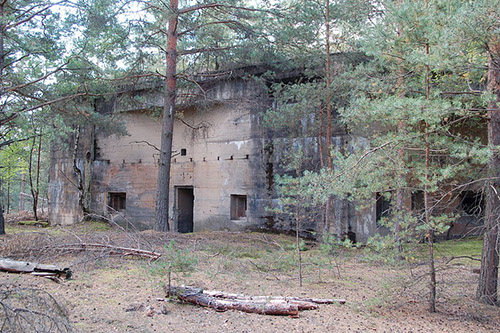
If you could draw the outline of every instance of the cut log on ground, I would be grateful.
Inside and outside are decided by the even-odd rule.
[[[262,299],[267,300],[272,299],[272,300],[295,301],[300,301],[313,303],[318,304],[335,304],[333,303],[345,304],[347,300],[343,299],[331,299],[299,297],[270,296],[250,296],[239,294],[226,293],[221,291],[211,290],[203,290],[203,293],[207,295],[219,298],[234,299],[239,299],[258,300]]]
[[[330,299],[308,298],[273,296],[250,296],[239,294],[232,294],[219,291],[205,291],[200,288],[192,287],[173,287],[169,293],[173,296],[177,296],[181,301],[205,307],[208,307],[218,311],[236,310],[249,313],[254,313],[268,315],[281,315],[298,316],[299,311],[306,310],[313,310],[318,308],[320,304],[328,304],[337,303],[344,304],[346,301],[342,299]]]
[[[17,273],[30,273],[37,276],[63,278],[67,279],[71,278],[72,273],[69,268],[64,268],[53,265],[49,265],[29,262],[21,261],[17,261],[6,258],[0,258],[0,271],[3,271]]]

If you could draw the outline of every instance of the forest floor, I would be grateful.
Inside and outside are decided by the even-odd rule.
[[[73,273],[72,279],[59,283],[40,277],[0,272],[0,289],[39,288],[51,294],[66,310],[72,327],[79,332],[280,332],[342,332],[346,331],[361,332],[373,331],[386,332],[497,332],[500,325],[500,311],[498,307],[482,305],[474,301],[478,275],[479,262],[465,258],[448,261],[454,256],[479,256],[480,241],[447,241],[436,245],[438,260],[438,286],[437,313],[427,312],[428,278],[422,252],[403,264],[385,260],[376,252],[367,248],[335,249],[335,256],[328,256],[314,241],[303,243],[303,286],[299,288],[296,252],[293,237],[265,233],[207,232],[188,234],[145,232],[125,232],[98,222],[86,222],[75,226],[42,228],[28,225],[9,224],[6,236],[0,236],[0,257],[54,264],[70,267]],[[154,273],[165,262],[166,254],[158,261],[113,255],[107,250],[81,252],[56,249],[61,244],[96,243],[164,252],[190,260],[195,266],[191,274],[173,273],[173,283],[248,295],[273,295],[330,298],[346,298],[346,304],[320,305],[318,310],[301,311],[297,318],[286,316],[270,316],[232,311],[220,312],[167,299],[164,290],[166,279],[164,275]]]

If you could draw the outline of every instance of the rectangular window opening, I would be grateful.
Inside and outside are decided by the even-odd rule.
[[[376,220],[377,224],[379,224],[382,218],[390,216],[391,204],[390,199],[387,198],[383,193],[377,192],[376,195]]]
[[[245,195],[231,195],[231,220],[238,220],[242,219],[246,217],[247,203],[247,196]]]
[[[108,195],[108,209],[110,212],[117,211],[122,211],[126,209],[126,193],[124,192],[109,192]]]

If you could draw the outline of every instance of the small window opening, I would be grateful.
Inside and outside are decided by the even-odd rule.
[[[390,215],[390,211],[391,205],[390,200],[380,192],[376,192],[376,219],[377,225],[381,220],[382,218],[387,217]]]
[[[247,203],[247,196],[245,195],[231,195],[231,220],[238,220],[246,217]]]
[[[108,194],[108,204],[109,208],[108,208],[111,212],[114,211],[121,211],[126,209],[126,193],[122,192],[111,192],[109,193]]]
[[[461,195],[461,207],[464,213],[468,215],[475,216],[484,216],[485,203],[483,196],[481,192],[468,191],[464,191]]]
[[[182,148],[180,152],[181,157],[182,156],[186,156],[187,154],[187,150],[184,148]]]
[[[420,190],[419,190],[411,193],[411,208],[414,212],[418,213],[424,210],[424,192]]]

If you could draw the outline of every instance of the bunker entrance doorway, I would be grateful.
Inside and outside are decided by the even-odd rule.
[[[188,233],[193,232],[193,218],[194,196],[193,187],[176,187],[176,207],[177,231],[181,233]]]

